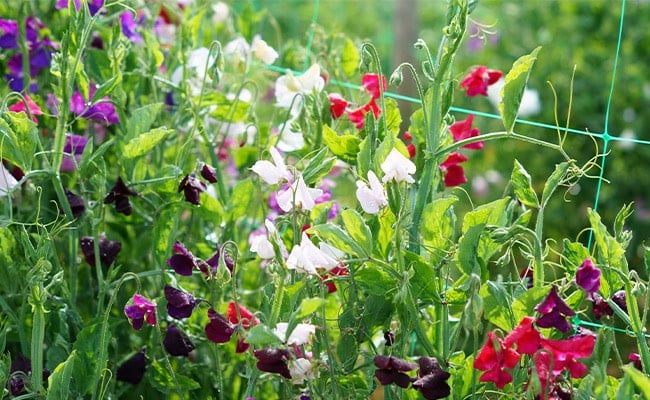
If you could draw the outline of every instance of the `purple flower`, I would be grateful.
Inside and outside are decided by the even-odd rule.
[[[76,218],[80,217],[85,211],[85,204],[82,198],[72,192],[66,188],[65,190],[65,194],[71,209],[73,217]]]
[[[91,17],[98,13],[103,6],[105,0],[87,0],[88,7]],[[57,0],[55,7],[58,10],[64,9],[68,8],[68,0]],[[81,8],[81,0],[73,0],[74,5],[76,10],[79,11]]]
[[[451,376],[449,372],[442,370],[436,358],[428,357],[421,357],[418,361],[420,368],[418,372],[418,378],[413,383],[413,388],[421,392],[424,398],[428,400],[440,399],[449,396],[450,392],[450,387],[446,381]]]
[[[206,325],[205,330],[206,335],[209,340],[215,343],[225,343],[229,341],[235,330],[231,323],[222,315],[211,308],[207,311],[210,322]]]
[[[108,204],[115,203],[115,208],[117,212],[128,216],[132,213],[132,208],[128,196],[138,196],[138,193],[128,188],[119,176],[117,180],[113,187],[106,196],[103,203]]]
[[[182,319],[190,317],[197,304],[197,302],[193,296],[188,293],[168,285],[166,285],[164,289],[168,313],[172,317],[178,319]]]
[[[594,293],[591,297],[592,305],[592,310],[596,318],[597,319],[601,319],[604,315],[612,316],[614,312],[607,302],[598,293]]]
[[[182,332],[179,328],[172,324],[167,329],[163,343],[165,349],[170,355],[175,356],[188,356],[191,351],[195,349],[194,345],[186,334]]]
[[[136,31],[137,27],[144,22],[144,17],[140,16],[137,21],[132,13],[128,11],[124,11],[120,16],[120,20],[121,24],[122,32],[131,42],[136,43],[143,43],[143,39],[141,34]]]
[[[110,98],[106,96],[92,104],[87,104],[83,96],[80,91],[76,91],[71,97],[70,102],[70,111],[84,118],[90,119],[105,123],[107,125],[120,123],[120,120],[114,105],[110,102]],[[92,83],[89,87],[89,101],[93,98],[96,91],[96,85]]]
[[[620,290],[615,293],[614,294],[611,299],[617,305],[625,312],[629,311],[628,310],[626,300],[626,294],[624,290]]]
[[[139,384],[142,379],[146,369],[145,349],[143,349],[132,357],[123,363],[118,369],[116,375],[116,380],[129,383],[134,384]]]
[[[0,48],[7,49],[18,49],[17,38],[19,33],[17,21],[13,20],[8,20],[0,18],[0,30],[2,33],[0,36]]]
[[[600,287],[600,281],[601,271],[595,267],[591,259],[587,258],[583,262],[576,272],[576,282],[582,289],[586,291],[589,296],[598,291]]]
[[[139,294],[134,294],[132,300],[132,304],[124,306],[124,312],[135,330],[139,330],[141,329],[145,320],[149,325],[154,326],[156,323],[156,304],[150,300]]]
[[[287,363],[289,356],[288,351],[284,349],[264,348],[266,349],[258,349],[253,351],[254,356],[258,359],[257,366],[260,371],[273,373],[277,373],[286,378],[291,380],[291,375]]]
[[[564,333],[568,333],[571,328],[570,324],[566,318],[575,315],[574,311],[570,309],[568,305],[559,297],[556,286],[553,286],[549,293],[543,302],[539,304],[535,307],[535,311],[539,312],[542,315],[536,320],[536,324],[538,327],[547,328],[554,327]]]
[[[191,174],[185,176],[179,185],[178,192],[183,191],[185,199],[189,202],[196,205],[200,205],[200,193],[205,191],[207,188],[206,184],[197,178],[195,174]]]
[[[194,268],[198,266],[194,256],[182,243],[177,241],[174,245],[173,249],[178,254],[175,254],[167,260],[167,264],[177,273],[184,276],[191,276]]]
[[[374,363],[377,368],[375,371],[375,375],[382,385],[387,385],[394,383],[403,388],[407,388],[411,382],[411,378],[403,372],[411,371],[416,368],[416,365],[405,360],[390,356],[378,355],[374,357]]]
[[[79,135],[71,134],[66,134],[65,139],[65,143],[63,151],[64,155],[61,165],[60,170],[69,172],[77,169],[77,167],[81,161],[81,157],[88,141],[88,138]]]
[[[9,372],[10,376],[8,383],[9,389],[12,396],[18,396],[25,393],[25,383],[30,381],[32,372],[31,369],[31,360],[23,355],[21,354],[15,359],[11,363]],[[42,376],[43,381],[47,381],[50,374],[48,370],[43,369]]]
[[[100,235],[99,240],[99,244],[100,262],[102,267],[106,268],[110,267],[121,250],[121,243],[118,241],[113,241],[106,239],[105,235]],[[90,265],[94,267],[95,263],[94,237],[85,236],[80,239],[80,246],[86,261]]]
[[[216,183],[217,181],[216,170],[211,166],[207,164],[204,164],[200,172],[202,177],[207,181],[211,183]]]

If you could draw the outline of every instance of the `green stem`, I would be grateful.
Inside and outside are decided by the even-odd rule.
[[[43,384],[42,378],[43,364],[43,355],[45,324],[45,311],[43,307],[44,301],[45,291],[42,287],[36,286],[32,288],[33,312],[33,321],[31,343],[31,357],[32,381],[35,392],[41,392]]]
[[[544,283],[544,275],[543,254],[542,241],[543,227],[544,207],[539,207],[535,226],[534,249],[534,261],[535,263],[533,269],[533,284],[535,288],[541,288]]]
[[[633,294],[630,280],[629,278],[625,280],[624,288],[626,295],[628,306],[628,310],[633,330],[636,336],[643,369],[643,371],[650,371],[650,351],[645,335],[645,329],[641,321],[638,308],[638,304],[636,298]]]

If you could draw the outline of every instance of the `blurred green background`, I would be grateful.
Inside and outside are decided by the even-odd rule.
[[[593,168],[576,184],[557,195],[546,213],[546,236],[558,240],[566,238],[588,241],[586,208],[596,206],[606,225],[611,226],[616,214],[624,204],[635,202],[635,212],[627,226],[634,231],[634,239],[628,251],[632,267],[644,272],[642,243],[650,235],[650,177],[644,173],[650,157],[650,133],[643,128],[650,125],[650,116],[646,112],[650,105],[650,32],[647,28],[647,19],[650,14],[650,1],[574,0],[479,0],[472,13],[465,44],[456,61],[456,78],[460,80],[473,66],[481,64],[507,72],[515,60],[538,46],[542,48],[527,87],[538,92],[541,108],[524,119],[556,126],[556,112],[558,125],[585,133],[608,134],[614,138],[607,143],[601,138],[579,133],[568,133],[565,148],[568,154],[582,163],[594,161]],[[412,45],[418,37],[423,38],[435,53],[440,38],[446,1],[387,0],[373,1],[349,0],[256,0],[249,3],[257,11],[268,9],[267,18],[260,19],[260,32],[273,45],[281,49],[288,42],[310,43],[315,53],[326,46],[325,40],[340,33],[354,38],[357,44],[368,40],[377,46],[387,75],[402,61],[417,61],[421,58]],[[529,171],[539,192],[560,157],[552,151],[520,142],[498,141],[487,143],[483,151],[472,153],[465,170],[470,181],[464,186],[478,202],[487,201],[502,195],[516,157]],[[468,98],[458,91],[453,106],[490,113],[496,113],[493,103],[482,97]],[[518,123],[517,132],[557,142],[558,130]],[[607,127],[605,123],[616,53],[622,7],[624,6],[623,33]],[[475,123],[484,133],[503,129],[498,119],[476,117]],[[406,79],[400,88],[389,87],[390,91],[414,97],[416,92]],[[302,63],[285,55],[283,66],[301,70]],[[234,12],[242,12],[247,2],[233,2]],[[601,165],[604,180],[599,194],[598,187]],[[408,122],[409,110],[404,108],[402,118]],[[457,119],[465,119],[463,112],[454,112]],[[316,19],[315,34],[310,28]],[[553,90],[558,94],[556,107]]]

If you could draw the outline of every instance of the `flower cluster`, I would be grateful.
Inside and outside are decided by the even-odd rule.
[[[365,90],[366,94],[370,96],[366,103],[356,108],[351,108],[349,102],[338,93],[330,93],[328,96],[330,104],[330,113],[333,119],[338,119],[346,113],[350,121],[356,128],[360,130],[364,128],[366,116],[370,111],[375,119],[378,119],[381,111],[377,101],[380,97],[382,92],[386,91],[386,78],[382,74],[381,78],[378,74],[367,73],[362,76],[362,86]]]
[[[391,356],[378,355],[374,357],[373,361],[376,367],[375,376],[382,385],[394,384],[403,388],[409,388],[409,386],[420,392],[425,399],[429,400],[440,399],[449,396],[451,388],[446,381],[450,377],[450,373],[441,368],[437,359],[432,357],[419,357],[418,362],[419,368],[415,377],[411,377],[405,373],[414,370],[417,366],[411,362]]]

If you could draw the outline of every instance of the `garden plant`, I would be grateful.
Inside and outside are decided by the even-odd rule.
[[[628,264],[627,249],[634,237],[626,224],[635,207],[624,203],[610,221],[591,208],[583,211],[586,224],[576,237],[549,238],[545,229],[550,201],[565,198],[572,186],[598,175],[600,153],[573,155],[564,129],[542,137],[520,133],[517,117],[528,104],[527,84],[546,49],[537,46],[513,57],[507,71],[479,63],[463,70],[455,68],[455,59],[478,34],[472,14],[485,4],[474,0],[447,0],[433,42],[420,39],[413,44],[421,60],[387,71],[374,44],[335,31],[282,41],[258,27],[278,24],[271,14],[248,3],[198,0],[29,0],[0,3],[0,68],[6,83],[0,87],[0,377],[4,398],[25,399],[470,399],[574,399],[650,398],[650,352],[647,341],[649,247],[637,265]],[[558,160],[543,179],[527,171],[530,156],[512,162],[503,194],[481,203],[467,189],[466,166],[487,148],[506,142],[526,143]],[[454,112],[453,104],[476,102],[496,89],[500,122],[497,130],[479,114]],[[419,99],[416,111],[404,113],[390,92],[408,80],[415,83]],[[570,116],[574,93],[561,101]]]

